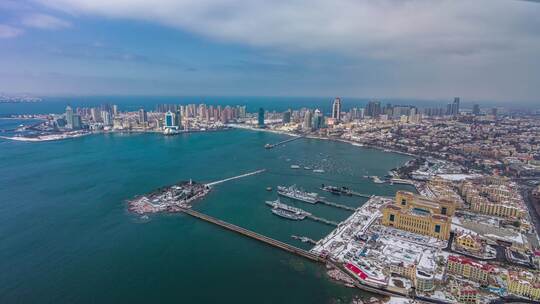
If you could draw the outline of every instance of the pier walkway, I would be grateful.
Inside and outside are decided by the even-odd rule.
[[[322,263],[326,262],[326,259],[307,251],[293,246],[288,244],[257,233],[249,230],[224,221],[215,218],[198,212],[191,209],[181,208],[183,209],[179,209],[184,213],[193,217],[216,225],[226,229],[240,234],[262,242],[266,244],[289,252],[308,259],[313,261]]]
[[[329,225],[334,226],[338,226],[338,223],[322,218],[314,216],[311,214],[310,214],[306,216],[306,217],[314,221],[320,222]]]
[[[349,189],[340,188],[335,186],[331,186],[338,189],[339,193],[332,192],[332,191],[323,187],[320,187],[319,189],[324,191],[333,193],[334,194],[349,196],[355,196],[367,198],[371,198],[372,196],[372,195],[360,193]]]
[[[352,195],[360,197],[369,198],[370,198],[374,195],[371,195],[360,193],[353,191],[348,192]]]
[[[335,203],[320,199],[316,202],[321,203],[330,206],[346,210],[350,211],[354,211],[357,209],[355,208],[344,205]]]
[[[305,138],[305,136],[299,136],[289,139],[273,144],[266,144],[264,147],[267,149],[271,149],[278,146],[303,138]]]
[[[228,181],[245,177],[261,173],[266,171],[266,169],[261,169],[256,171],[240,175],[228,178],[221,180],[216,181],[209,183],[206,184],[206,186],[210,187],[218,184],[223,183]]]

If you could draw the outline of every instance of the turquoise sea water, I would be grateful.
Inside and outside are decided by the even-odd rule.
[[[330,231],[332,227],[309,221],[287,221],[272,214],[263,201],[277,198],[276,193],[264,190],[269,186],[296,184],[310,191],[316,191],[321,183],[348,186],[360,192],[391,196],[399,187],[372,183],[363,175],[385,175],[388,170],[407,161],[409,157],[333,142],[303,139],[266,151],[262,145],[283,140],[285,136],[261,132],[233,130],[229,131],[165,137],[158,134],[118,134],[94,135],[71,140],[35,143],[17,142],[0,139],[0,274],[0,303],[347,303],[353,295],[363,293],[335,284],[327,279],[324,268],[300,258],[181,214],[152,215],[147,222],[127,212],[125,200],[162,186],[191,178],[196,181],[207,182],[263,168],[269,169],[266,173],[220,184],[203,200],[196,203],[194,208],[200,211],[266,235],[305,248],[309,247],[290,238],[290,234],[305,235],[318,240]],[[334,221],[347,218],[349,212],[322,205],[287,202]],[[359,198],[343,198],[321,193],[330,200],[352,206],[360,206],[366,200]],[[323,168],[327,173],[319,174],[303,169],[291,170],[290,164]]]

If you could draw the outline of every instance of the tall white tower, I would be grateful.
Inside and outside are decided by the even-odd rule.
[[[338,97],[334,99],[332,107],[332,117],[336,122],[341,120],[341,99]]]

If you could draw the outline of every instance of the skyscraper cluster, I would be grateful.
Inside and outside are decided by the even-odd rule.
[[[371,117],[377,117],[382,113],[381,104],[379,101],[371,101],[366,105],[365,115]]]
[[[222,107],[221,105],[213,106],[215,105],[197,104],[180,105],[170,104],[161,104],[156,107],[156,111],[160,113],[168,112],[177,113],[177,115],[182,118],[197,118],[203,121],[220,121],[225,123],[238,118],[246,118],[246,106],[228,106]]]

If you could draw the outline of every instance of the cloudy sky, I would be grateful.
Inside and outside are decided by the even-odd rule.
[[[469,100],[540,102],[540,3],[536,1],[502,0],[334,0],[228,0],[0,0],[0,92],[25,92],[37,94],[56,94],[105,95],[109,94],[190,95],[330,96],[447,99],[457,95]]]

